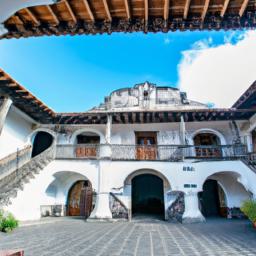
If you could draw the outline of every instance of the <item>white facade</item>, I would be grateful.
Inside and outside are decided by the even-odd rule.
[[[216,136],[221,146],[222,159],[209,158],[201,159],[195,158],[197,153],[195,147],[191,147],[191,158],[187,157],[175,161],[161,160],[161,154],[165,154],[165,146],[176,145],[181,145],[181,122],[133,124],[111,124],[109,119],[107,124],[91,125],[62,125],[62,129],[57,129],[55,124],[41,125],[32,120],[25,114],[15,108],[11,107],[6,118],[0,138],[0,159],[29,144],[33,147],[35,135],[39,132],[46,132],[53,136],[53,146],[56,151],[55,158],[24,186],[23,190],[18,190],[16,197],[11,198],[11,204],[4,207],[21,220],[30,220],[39,219],[45,206],[61,205],[63,209],[60,214],[66,214],[64,209],[68,202],[70,188],[76,181],[87,180],[91,183],[93,191],[96,196],[94,209],[90,215],[90,219],[111,219],[113,212],[110,207],[110,194],[114,194],[128,212],[128,218],[132,218],[133,204],[132,200],[133,178],[143,174],[149,174],[159,177],[163,183],[164,217],[167,221],[170,217],[170,210],[177,197],[177,193],[183,194],[184,206],[183,221],[205,221],[197,194],[203,191],[206,180],[215,180],[224,192],[225,208],[230,209],[240,207],[243,201],[251,197],[256,197],[256,173],[239,158],[226,159],[230,156],[224,145],[233,145],[237,138],[237,132],[229,120],[217,121],[185,122],[185,133],[186,143],[193,146],[195,136],[199,134],[212,134]],[[157,152],[159,159],[137,159],[136,136],[137,132],[155,132],[156,140]],[[82,134],[91,137],[99,137],[99,157],[93,159],[89,157],[80,157],[74,154],[78,143],[78,136]],[[251,136],[250,132],[255,125],[255,121],[251,120],[242,120],[236,122],[241,141],[247,144],[248,149],[251,149]],[[204,105],[190,101],[183,103],[179,101],[177,109],[208,108]],[[175,99],[169,99],[170,105],[166,106],[167,111],[176,107],[173,104],[180,95],[178,90],[172,90]],[[108,102],[112,102],[112,111],[119,111],[120,105],[113,109],[120,94],[113,93]],[[147,106],[147,110],[151,111],[157,108],[156,104]],[[142,103],[137,108],[145,108],[145,102],[141,99]],[[147,82],[145,87],[156,91],[156,86],[151,88]],[[116,159],[113,152],[124,159]],[[127,109],[134,109],[137,107],[128,105]],[[99,108],[95,108],[90,112],[97,112]],[[107,106],[101,105],[101,109]],[[124,112],[124,106],[121,107]]]

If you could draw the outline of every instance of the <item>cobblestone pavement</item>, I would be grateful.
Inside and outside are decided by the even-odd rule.
[[[256,255],[256,230],[254,230],[249,222],[242,220],[224,220],[219,219],[209,220],[205,223],[197,224],[188,224],[184,225],[177,223],[171,223],[160,221],[140,221],[128,223],[124,222],[110,223],[88,223],[80,219],[69,219],[50,224],[46,224],[19,228],[10,234],[0,234],[0,249],[25,248],[25,256],[61,255],[68,256],[79,255],[83,256],[124,255],[126,256],[135,255],[151,256],[156,255],[187,255],[191,256],[196,255]]]

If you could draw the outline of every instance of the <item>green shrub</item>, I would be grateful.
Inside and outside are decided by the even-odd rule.
[[[248,217],[251,222],[256,223],[256,200],[247,200],[243,202],[241,209],[244,214]]]
[[[5,232],[9,232],[16,228],[17,226],[18,228],[18,220],[16,220],[12,214],[7,212],[1,211],[0,212],[0,231]]]

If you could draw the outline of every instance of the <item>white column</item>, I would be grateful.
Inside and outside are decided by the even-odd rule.
[[[189,223],[204,222],[205,220],[205,219],[201,212],[199,208],[198,193],[196,192],[188,192],[184,194],[185,211],[182,217],[182,222],[185,223]]]
[[[245,139],[245,144],[246,142],[248,152],[252,152],[253,151],[252,138],[252,134],[250,133],[248,133],[244,135]]]
[[[100,155],[101,159],[111,159],[111,137],[112,121],[112,115],[107,115],[107,122],[106,126],[105,135],[106,144],[100,146]]]
[[[107,117],[106,132],[105,136],[106,138],[106,142],[107,144],[111,144],[111,138],[112,122],[112,115],[110,114],[108,114]]]
[[[10,98],[6,97],[5,99],[4,97],[2,104],[0,106],[0,136],[2,131],[6,118],[6,117],[10,108],[12,104],[12,100]]]
[[[110,161],[101,161],[101,163],[99,163],[98,172],[98,189],[95,207],[88,220],[88,221],[93,220],[107,220],[112,219],[112,214],[110,208],[110,203],[109,198],[110,192],[107,185],[107,177],[106,179],[107,173],[107,168],[109,164]]]

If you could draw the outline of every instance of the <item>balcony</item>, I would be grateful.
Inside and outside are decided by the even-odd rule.
[[[245,145],[233,145],[211,146],[202,146],[180,145],[153,145],[149,146],[133,145],[127,145],[89,144],[81,144],[77,145],[57,145],[56,154],[56,159],[109,159],[113,160],[138,161],[180,161],[184,159],[188,159],[219,160],[242,159],[247,157],[247,149]]]

